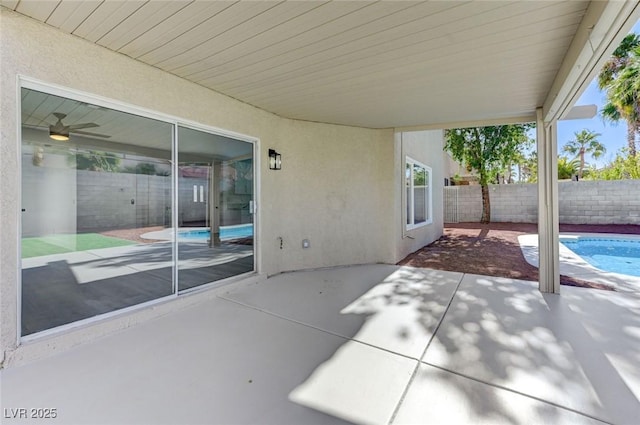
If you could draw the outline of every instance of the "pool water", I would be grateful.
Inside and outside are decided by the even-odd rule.
[[[576,240],[562,240],[561,242],[568,248],[596,268],[606,271],[640,277],[640,240],[622,239],[614,239],[580,238]]]
[[[249,237],[253,237],[253,224],[246,224],[244,225],[226,226],[222,226],[219,228],[221,240],[228,240]],[[189,231],[182,231],[178,234],[180,239],[195,240],[208,240],[210,237],[210,230],[193,230]]]

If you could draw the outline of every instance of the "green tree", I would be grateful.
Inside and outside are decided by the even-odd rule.
[[[507,168],[510,164],[514,163],[520,146],[530,142],[525,132],[534,126],[531,124],[521,124],[517,125],[507,125],[465,128],[446,130],[445,135],[446,142],[444,148],[451,153],[452,157],[457,161],[465,164],[477,173],[482,193],[483,211],[481,220],[484,224],[490,222],[490,200],[488,186],[490,180]]]
[[[598,84],[601,90],[605,90],[607,102],[601,111],[602,118],[612,122],[627,121],[627,142],[629,155],[636,156],[635,138],[640,126],[640,108],[638,108],[639,98],[637,87],[640,55],[640,37],[635,34],[630,34],[625,37],[601,70],[598,77]]]
[[[626,149],[621,150],[623,151],[617,153],[615,158],[612,162],[608,164],[602,169],[594,172],[596,179],[603,180],[640,179],[640,156],[632,156],[627,154]]]
[[[537,183],[537,168],[538,166],[537,151],[532,151],[526,157],[522,167],[523,177],[524,181],[528,183]]]
[[[531,148],[535,140],[527,137],[526,140],[518,144],[517,150],[511,158],[504,169],[498,173],[496,184],[500,184],[502,176],[503,183],[509,184],[518,183],[522,183],[527,180],[528,166],[528,156],[531,152]]]
[[[564,156],[560,156],[557,161],[558,167],[558,179],[562,180],[565,179],[571,179],[573,175],[577,173],[579,169],[579,161],[576,159],[571,160]]]
[[[574,133],[574,138],[566,143],[563,148],[564,151],[577,156],[579,160],[578,177],[581,179],[583,175],[583,171],[585,166],[585,156],[588,152],[594,159],[596,159],[606,152],[606,148],[598,140],[600,134],[590,130],[584,129],[579,132]]]
[[[522,165],[522,173],[523,171],[522,181],[529,183],[537,183],[537,151],[531,151]],[[576,159],[571,160],[561,155],[558,159],[558,179],[569,179],[578,172],[579,166],[579,161]]]
[[[151,163],[146,163],[142,162],[144,163],[139,163],[134,166],[126,166],[123,170],[123,172],[127,173],[145,175],[153,175],[157,174],[156,165]]]
[[[107,152],[97,151],[87,151],[89,152],[78,153],[69,157],[70,162],[75,162],[76,169],[81,170],[116,172],[118,171],[120,163],[120,159],[116,154]]]
[[[523,168],[526,162],[526,157],[524,153],[520,150],[514,155],[513,162],[509,167],[509,183],[513,182],[513,176],[514,172],[513,171],[515,167],[517,169],[516,173],[517,173],[518,182],[521,183],[523,180]]]

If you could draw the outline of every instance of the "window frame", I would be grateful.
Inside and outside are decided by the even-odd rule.
[[[433,223],[432,180],[432,168],[419,161],[414,159],[406,155],[403,170],[403,188],[405,200],[405,207],[403,211],[405,229],[408,231],[423,227]],[[424,209],[426,214],[426,220],[418,223],[415,222],[415,179],[414,175],[415,167],[423,168],[427,174],[427,180]],[[409,191],[407,191],[407,166],[411,166]]]

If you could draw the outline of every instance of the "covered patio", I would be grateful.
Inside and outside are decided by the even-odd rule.
[[[446,423],[634,423],[640,414],[640,297],[633,294],[562,286],[561,296],[540,293],[535,282],[388,265],[368,265],[289,273],[252,283],[237,283],[211,292],[207,300],[48,358],[2,371],[2,399],[5,423],[29,423],[18,418],[20,407],[55,408],[58,423],[279,423],[357,423],[361,424]]]
[[[0,171],[0,350],[3,423],[39,422],[47,414],[53,423],[362,423],[634,423],[640,415],[640,298],[635,294],[559,286],[556,122],[571,116],[576,98],[640,15],[638,1],[304,2],[1,1],[2,22],[2,167]],[[64,127],[105,131],[113,124],[127,141],[143,128],[118,125],[101,116],[108,110],[156,123],[164,131],[165,159],[177,177],[181,128],[251,142],[253,190],[246,211],[255,214],[255,261],[251,274],[236,281],[206,278],[201,289],[180,293],[176,265],[180,247],[173,246],[172,298],[144,302],[25,337],[21,325],[26,275],[39,271],[20,258],[25,219],[24,163],[41,166],[37,148],[25,160],[22,143],[26,130],[23,90],[39,91],[90,109],[91,120],[51,104],[37,122],[45,153],[57,124],[50,117],[65,115]],[[535,282],[391,265],[442,235],[442,129],[534,121],[538,130],[538,217],[540,281]],[[406,164],[432,178],[424,191],[431,214],[417,223],[406,192]],[[171,180],[169,208],[179,212],[178,178]],[[137,254],[133,270],[152,273],[143,256]],[[123,268],[98,260],[104,271],[121,277]],[[270,151],[281,155],[281,169],[268,169]],[[78,210],[74,199],[56,197],[55,202]],[[107,134],[94,134],[90,148],[99,148]],[[50,273],[43,269],[36,282],[46,284]],[[180,226],[178,214],[172,214],[172,228]],[[62,216],[46,208],[44,218]]]

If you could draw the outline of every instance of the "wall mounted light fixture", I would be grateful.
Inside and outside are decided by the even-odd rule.
[[[281,154],[277,153],[274,149],[270,149],[268,150],[269,160],[269,169],[272,170],[280,170],[281,168],[282,159],[281,158]]]

